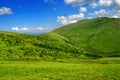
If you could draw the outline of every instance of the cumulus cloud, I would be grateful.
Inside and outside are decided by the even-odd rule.
[[[58,16],[57,18],[57,22],[61,23],[62,24],[68,24],[69,22],[67,17],[63,16]]]
[[[113,7],[120,6],[120,0],[99,0],[98,3],[99,5],[104,6],[112,6]]]
[[[30,30],[28,28],[24,27],[19,30],[24,31]]]
[[[83,12],[87,12],[87,11],[86,7],[80,7],[80,10],[78,11]]]
[[[105,6],[109,8],[110,10],[118,12],[116,11],[120,10],[120,0],[99,0],[98,3],[99,6]]]
[[[84,19],[85,15],[86,14],[86,17],[88,19],[99,17],[105,17],[116,18],[120,18],[120,0],[64,0],[65,4],[75,6],[79,6],[80,8],[80,9],[78,14],[75,14],[67,16],[58,16],[57,18],[57,22],[61,23],[61,24],[65,25],[73,23],[75,23],[79,20]],[[88,8],[93,9],[90,13],[86,13],[85,12],[87,12],[87,9],[90,9]],[[85,4],[88,4],[87,8],[82,6],[85,6]],[[84,13],[85,13],[84,15],[83,13]]]
[[[13,13],[11,9],[12,8],[2,7],[0,9],[0,15],[11,14]]]
[[[98,3],[99,5],[104,6],[110,6],[111,5],[113,0],[99,0]]]
[[[105,17],[108,13],[106,10],[102,9],[98,11],[93,12],[99,17]]]
[[[71,20],[67,17],[63,16],[58,16],[57,18],[57,22],[62,23],[60,24],[66,25],[72,23],[76,23],[78,21],[76,20]]]
[[[120,4],[120,0],[115,0],[115,1],[119,6]]]
[[[67,4],[70,4],[74,6],[82,5],[86,3],[92,3],[96,1],[94,0],[65,0],[63,1]]]
[[[14,27],[10,29],[14,31],[19,31],[19,28],[18,27]]]
[[[109,17],[118,18],[120,17],[120,0],[99,0],[98,3],[99,6],[104,6],[108,7],[109,11],[109,14],[114,14],[109,16]]]
[[[120,10],[120,0],[117,0],[113,1],[113,2],[110,7],[110,9],[111,9],[117,12],[118,11]]]
[[[79,13],[79,14],[70,15],[69,14],[68,19],[73,20],[80,19],[84,18],[84,14],[83,13]]]
[[[94,0],[64,0],[65,3],[68,4],[75,6],[81,6],[87,3],[90,3],[88,4],[94,8],[100,6],[106,6],[107,7],[111,10],[117,11],[120,10],[120,0],[96,0],[98,1]]]
[[[91,3],[90,5],[94,8],[95,8],[99,5],[96,3]]]
[[[20,27],[12,27],[11,30],[17,32],[48,32],[53,30],[54,29],[56,28],[44,28],[40,27],[34,28]]]
[[[116,15],[112,16],[112,18],[119,18],[117,17],[119,16]]]
[[[68,17],[62,16],[58,16],[57,18],[57,22],[61,23],[61,24],[65,25],[73,23],[75,23],[79,20],[84,18],[84,14],[82,13],[78,13],[80,14],[75,14],[67,16]]]

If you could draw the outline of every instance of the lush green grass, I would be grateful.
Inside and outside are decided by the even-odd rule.
[[[75,57],[76,55],[80,55],[82,53],[80,49],[79,49],[73,45],[72,44],[70,41],[63,37],[57,34],[53,33],[48,33],[44,34],[36,35],[23,34],[10,32],[0,31],[0,59],[7,60],[35,60],[46,59],[53,60],[51,59],[62,58]]]
[[[97,19],[84,20],[77,23],[68,25],[55,30],[55,31],[50,32],[45,34],[30,34],[23,34],[12,32],[10,32],[0,31],[0,60],[42,60],[50,60],[55,61],[56,59],[75,58],[82,58],[95,57],[93,58],[100,57],[119,57],[120,55],[120,19],[106,18],[95,18]]]
[[[95,60],[96,59],[88,61],[87,59],[86,63],[84,59],[84,62],[80,60],[71,60],[74,62],[66,62],[65,60],[57,62],[53,62],[39,61],[21,61],[0,61],[0,80],[120,80],[120,58],[101,58],[103,59]],[[109,61],[113,61],[113,62],[114,63],[101,63],[101,61],[107,61],[105,60]],[[117,60],[118,61],[117,65],[115,61],[115,64],[114,62],[113,60]]]
[[[68,25],[57,29],[52,32],[54,32],[59,34],[65,37],[70,40],[75,44],[80,47],[85,47],[88,52],[88,55],[92,55],[107,56],[120,56],[120,44],[119,46],[120,42],[120,19],[106,18],[97,18],[95,19],[85,20],[78,22],[77,23]]]

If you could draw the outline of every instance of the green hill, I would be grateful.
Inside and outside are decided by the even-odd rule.
[[[89,56],[94,57],[109,57],[107,56],[115,57],[115,56],[119,57],[120,55],[120,19],[108,18],[95,18],[97,19],[93,19],[85,20],[72,24],[59,28],[51,32],[44,34],[23,34],[19,33],[11,32],[0,31],[0,59],[3,60],[11,60],[9,59],[16,60],[41,60],[45,59],[51,60],[55,60],[59,58],[82,58],[80,57],[85,58]]]
[[[85,20],[72,24],[59,28],[53,31],[53,32],[65,37],[71,41],[77,46],[81,48],[81,47],[85,48],[88,52],[87,55],[91,55],[108,56],[120,56],[120,19],[118,19],[102,17],[103,18],[99,18],[93,19]]]
[[[50,33],[38,35],[32,35],[26,34],[14,33],[10,32],[0,31],[0,59],[9,59],[22,60],[26,59],[29,60],[35,60],[33,59],[37,60],[38,58],[38,60],[42,58],[43,59],[48,59],[65,58],[74,57],[80,55],[81,53],[81,52],[78,48],[73,45],[72,44],[70,41],[63,37],[59,35],[54,33]]]

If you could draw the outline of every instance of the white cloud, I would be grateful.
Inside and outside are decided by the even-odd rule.
[[[118,13],[120,13],[120,10],[115,11]]]
[[[87,12],[87,11],[86,7],[80,7],[80,12]]]
[[[83,5],[87,3],[89,3],[89,5],[90,5],[94,8],[98,7],[99,6],[105,6],[109,8],[111,10],[116,10],[114,11],[120,10],[120,0],[96,0],[98,1],[94,0],[64,0],[65,3],[68,4],[75,6],[79,6]]]
[[[106,10],[102,9],[98,11],[93,12],[99,17],[102,17],[109,16],[107,15],[108,13]]]
[[[119,16],[116,15],[112,16],[112,18],[119,18],[117,17]]]
[[[120,11],[120,0],[99,0],[98,3],[99,6],[105,6],[109,8],[111,10],[117,12],[119,9]]]
[[[19,28],[18,27],[14,27],[10,29],[14,31],[19,31]]]
[[[37,28],[35,29],[37,30],[43,30],[43,28],[39,27]]]
[[[69,20],[73,20],[80,19],[84,18],[84,14],[82,13],[77,14],[69,15],[68,18]]]
[[[82,13],[87,12],[88,9],[94,9],[90,11],[92,12],[90,13],[86,13],[87,16],[85,16],[89,19],[99,17],[111,17],[109,18],[113,17],[116,18],[120,18],[120,0],[64,0],[65,3],[69,5],[76,6],[80,6],[80,10],[78,11],[83,14],[82,15],[78,14],[71,15],[66,17],[64,16],[58,16],[57,19],[58,22],[64,25],[77,22],[78,20],[83,19],[85,15]],[[88,5],[87,9],[86,7],[81,7],[82,6],[86,5],[84,4],[88,4]],[[101,10],[98,10],[99,9]]]
[[[65,25],[73,23],[75,23],[79,20],[84,18],[84,14],[82,13],[78,13],[80,14],[75,14],[67,16],[68,17],[62,16],[58,16],[57,18],[57,22],[61,23],[61,24]]]
[[[63,1],[67,4],[70,4],[74,6],[82,5],[86,3],[92,3],[96,1],[94,0],[65,0]]]
[[[23,31],[27,31],[29,29],[25,27],[24,27],[19,30]]]
[[[113,2],[111,6],[110,5],[110,9],[116,11],[116,13],[119,9],[120,11],[120,0],[113,0]]]
[[[104,6],[110,6],[112,4],[113,0],[99,0],[98,3],[99,5]]]
[[[99,5],[96,3],[91,3],[90,5],[94,8],[95,8]]]
[[[89,14],[88,20],[90,16],[91,17],[94,18],[99,17],[103,17],[116,18],[120,18],[120,14],[118,13],[119,14],[112,12],[114,11],[109,11],[111,10],[107,11],[104,9],[100,9],[102,10],[94,11],[94,13],[89,13],[88,16]]]
[[[51,31],[55,29],[54,27],[52,28],[53,27],[45,28],[39,27],[35,28],[31,28],[23,27],[12,27],[11,29],[12,31],[21,32],[47,32]]]
[[[109,9],[108,11],[109,15],[108,13],[109,17],[115,18],[119,18],[120,16],[120,0],[99,0],[98,3],[98,5],[102,7],[103,6],[107,7]]]
[[[0,15],[11,14],[13,13],[11,9],[12,8],[2,7],[0,9]]]
[[[115,0],[115,1],[119,6],[120,4],[120,0]]]
[[[69,22],[67,17],[63,16],[58,16],[57,18],[57,22],[61,23],[62,24],[68,24]]]

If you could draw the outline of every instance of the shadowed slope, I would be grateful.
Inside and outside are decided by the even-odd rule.
[[[17,60],[26,59],[34,59],[32,58],[36,59],[43,58],[48,59],[59,58],[63,58],[72,57],[77,55],[81,55],[79,54],[81,53],[79,49],[71,44],[71,42],[57,34],[53,33],[50,33],[38,35],[33,35],[23,34],[8,32],[0,31],[0,58],[5,59],[19,59]]]

